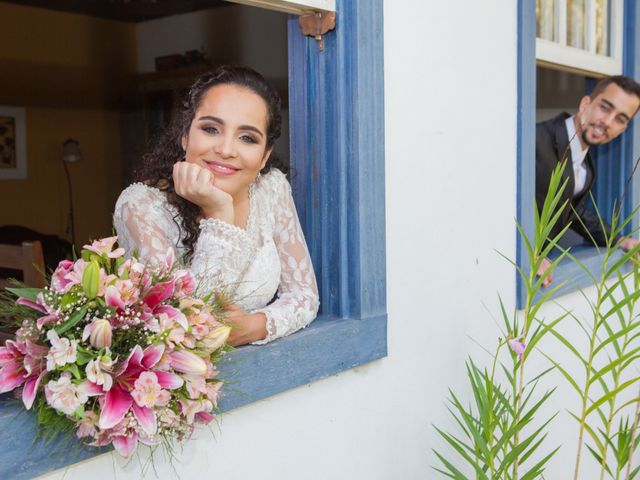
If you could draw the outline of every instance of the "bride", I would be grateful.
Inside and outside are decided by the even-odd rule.
[[[280,98],[260,74],[248,68],[224,66],[202,76],[193,84],[182,106],[156,146],[143,157],[143,165],[137,176],[139,181],[124,190],[116,203],[114,221],[121,245],[130,253],[136,249],[140,258],[152,262],[164,256],[170,247],[184,259],[197,280],[199,296],[221,288],[235,302],[228,307],[226,319],[233,329],[228,342],[234,346],[249,343],[262,344],[291,333],[309,324],[318,312],[319,300],[313,269],[292,198],[290,186],[282,172],[271,166],[269,160],[275,140],[280,136]]]

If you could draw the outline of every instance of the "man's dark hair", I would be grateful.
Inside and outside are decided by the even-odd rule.
[[[617,75],[615,76],[605,77],[598,82],[589,96],[593,100],[611,84],[615,84],[628,93],[634,95],[640,99],[640,84],[631,78],[623,75]]]

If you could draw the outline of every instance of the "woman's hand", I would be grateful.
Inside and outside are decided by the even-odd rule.
[[[247,344],[256,341],[264,339],[267,335],[266,323],[267,319],[265,314],[260,312],[251,314],[246,312],[242,308],[235,304],[228,304],[225,310],[225,321],[232,329],[227,342],[229,345],[236,346]]]
[[[216,218],[231,224],[234,224],[234,214],[233,201],[231,195],[216,187],[214,175],[208,170],[196,164],[187,162],[177,162],[173,168],[173,178],[176,193],[180,196],[200,207],[202,214],[206,218]]]

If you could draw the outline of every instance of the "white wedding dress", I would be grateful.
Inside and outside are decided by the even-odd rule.
[[[259,177],[250,189],[250,206],[246,230],[216,219],[202,220],[190,267],[198,285],[196,294],[202,296],[214,290],[221,290],[231,294],[235,303],[249,312],[263,312],[267,318],[267,337],[255,344],[263,344],[307,326],[316,316],[319,305],[319,298],[313,269],[293,201],[290,185],[281,171],[274,169]],[[165,256],[169,247],[173,247],[178,258],[185,252],[181,219],[176,209],[167,202],[164,192],[139,182],[126,188],[121,194],[115,206],[114,222],[120,244],[130,255],[135,249],[141,261],[151,262]],[[277,299],[272,301],[277,291]]]

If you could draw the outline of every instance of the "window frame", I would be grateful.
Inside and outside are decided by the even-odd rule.
[[[313,11],[324,11],[335,12],[336,8],[336,0],[227,0],[225,1],[261,8],[274,10],[295,15],[299,15]]]
[[[623,70],[623,46],[624,0],[611,0],[611,16],[612,20],[610,24],[611,55],[602,55],[595,53],[595,43],[589,48],[582,49],[567,45],[566,10],[568,0],[555,0],[558,2],[555,11],[558,16],[558,24],[555,30],[555,35],[563,38],[558,42],[536,37],[536,58],[539,65],[550,66],[554,68],[561,68],[588,74],[594,74],[598,76],[620,74]],[[595,8],[595,0],[587,0],[585,6],[587,10]],[[596,28],[594,22],[586,28]]]
[[[294,195],[317,274],[321,297],[320,316],[306,329],[266,345],[241,347],[226,357],[220,366],[221,375],[230,385],[220,405],[221,411],[227,411],[386,356],[387,350],[386,273],[385,246],[383,10],[383,0],[336,0],[337,29],[324,37],[324,50],[320,52],[316,39],[300,35],[297,16],[288,19],[292,181]],[[35,441],[35,419],[32,413],[24,414],[20,403],[10,401],[5,394],[0,404],[0,426],[3,442],[0,446],[0,478],[27,479],[108,451],[81,446],[77,441]]]
[[[535,171],[536,55],[536,9],[535,0],[518,0],[518,102],[517,125],[517,218],[524,232],[532,239],[534,229]],[[597,155],[601,164],[611,159],[620,158],[618,162],[612,162],[613,169],[599,171],[594,189],[596,194],[602,196],[598,203],[604,206],[603,212],[607,211],[626,181],[625,172],[630,172],[634,161],[640,152],[640,122],[634,119],[621,137],[598,149]],[[635,55],[640,52],[640,30],[637,26],[640,19],[640,10],[634,0],[624,0],[625,15],[623,32],[622,73],[638,79],[640,71],[640,62],[635,59]],[[554,271],[554,283],[568,282],[552,296],[557,297],[592,285],[592,281],[589,275],[577,267],[568,258],[561,261]],[[578,258],[596,278],[600,275],[601,261],[596,247],[579,248]],[[632,205],[637,205],[640,200],[640,180],[636,174],[630,185],[631,190],[623,209],[623,215],[630,213]],[[517,241],[516,257],[518,266],[528,273],[529,268],[526,248],[516,231]],[[516,271],[516,307],[520,310],[524,305],[527,289]],[[639,223],[636,215],[629,228],[634,231]],[[605,185],[617,185],[614,189],[605,189]],[[538,299],[546,292],[540,290]]]

